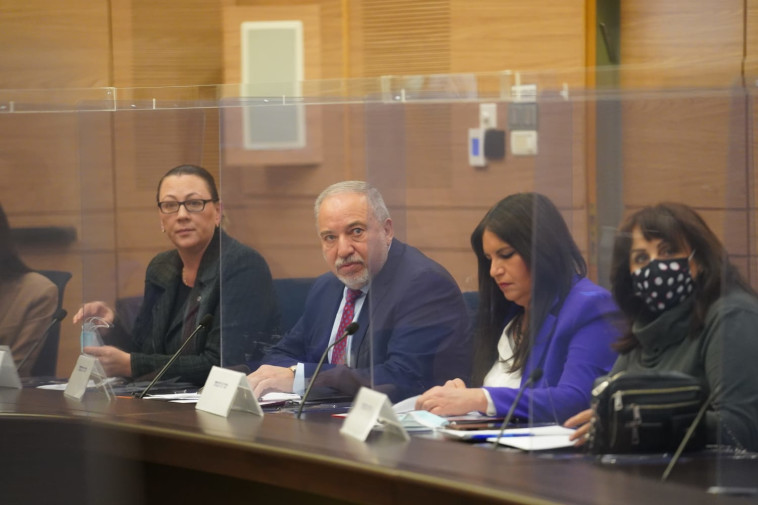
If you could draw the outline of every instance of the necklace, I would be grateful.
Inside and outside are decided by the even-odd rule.
[[[182,281],[185,285],[189,287],[193,287],[193,283],[188,282],[186,275],[185,269],[183,267],[182,272]]]

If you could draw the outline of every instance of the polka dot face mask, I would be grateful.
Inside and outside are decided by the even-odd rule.
[[[689,260],[692,256],[687,258],[660,260],[652,260],[645,266],[632,272],[634,294],[644,300],[650,311],[656,314],[661,313],[676,306],[686,299],[692,292],[694,288],[693,279],[689,269]]]

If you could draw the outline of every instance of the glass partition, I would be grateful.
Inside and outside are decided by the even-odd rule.
[[[737,87],[724,89],[631,90],[590,92],[572,89],[572,102],[587,104],[577,114],[597,121],[597,138],[586,137],[584,146],[592,149],[573,154],[573,158],[595,159],[597,163],[585,162],[589,182],[575,187],[588,194],[574,199],[574,234],[582,249],[586,243],[591,275],[594,269],[598,283],[608,285],[632,326],[624,325],[619,359],[612,372],[677,371],[696,377],[704,386],[703,397],[713,406],[704,415],[704,432],[694,431],[693,439],[709,443],[706,454],[685,453],[669,472],[668,480],[685,480],[689,472],[701,471],[708,475],[708,492],[730,494],[751,493],[746,477],[743,451],[752,423],[738,420],[751,417],[756,404],[738,392],[751,387],[740,360],[753,353],[750,333],[739,326],[752,317],[736,308],[745,288],[737,279],[737,272],[754,286],[753,247],[753,174],[750,133],[750,90]],[[645,474],[659,479],[696,413],[696,408],[685,414],[672,410],[662,429],[674,433],[668,455],[604,455],[598,459],[604,465],[634,466],[643,461],[650,465]],[[687,275],[667,277],[652,259],[659,259],[663,269],[674,264],[689,268],[695,292],[682,298],[678,290],[688,293]],[[643,414],[628,419],[643,423],[639,435],[643,437],[645,422],[655,423],[655,413],[645,414],[644,405],[623,406],[631,413],[635,407]],[[694,210],[669,205],[649,208],[663,202],[681,202]],[[659,280],[667,289],[653,287]],[[650,274],[650,286],[643,280]]]
[[[663,201],[684,202],[700,215],[730,256],[700,257],[702,247],[687,243],[697,271],[715,272],[723,293],[739,284],[730,276],[732,263],[753,287],[756,283],[754,212],[755,87],[709,89],[583,89],[567,74],[505,72],[494,74],[408,76],[301,83],[302,96],[270,97],[239,85],[192,87],[0,92],[3,167],[19,187],[4,187],[3,205],[14,227],[74,227],[77,239],[71,244],[23,245],[21,251],[31,265],[74,272],[63,303],[71,318],[85,302],[101,300],[116,311],[118,330],[132,331],[146,292],[146,274],[157,259],[175,262],[169,282],[175,289],[165,323],[180,341],[202,320],[205,296],[219,297],[212,328],[220,336],[217,349],[206,349],[210,333],[200,333],[194,353],[240,371],[257,370],[267,351],[296,326],[305,310],[313,310],[296,331],[311,334],[325,329],[294,363],[297,391],[304,391],[331,335],[338,333],[344,285],[328,272],[336,267],[313,209],[320,191],[341,180],[366,180],[380,191],[392,224],[377,206],[355,225],[365,225],[366,240],[355,247],[369,274],[368,288],[357,304],[359,329],[347,346],[345,365],[333,366],[328,356],[320,385],[350,397],[363,385],[386,393],[394,403],[456,378],[477,389],[495,371],[486,409],[471,408],[503,418],[521,386],[527,386],[513,418],[524,425],[561,422],[589,405],[588,384],[614,366],[609,344],[630,327],[618,322],[607,292],[630,260],[612,261],[616,240],[630,236],[618,224],[646,206]],[[155,197],[159,180],[170,168],[184,164],[206,166],[218,184],[219,202],[206,202],[198,213],[187,212],[186,194],[169,197],[186,203],[176,213],[189,221],[223,215],[223,236],[213,243],[221,280],[217,293],[181,288],[185,280],[173,250],[180,239],[160,231],[176,219],[159,211]],[[705,414],[713,443],[703,454],[686,454],[668,479],[685,483],[681,472],[698,472],[714,493],[750,486],[739,462],[750,458],[749,417],[732,404],[723,415]],[[743,346],[738,320],[720,312],[705,321],[713,346],[703,350],[709,361],[693,361],[685,371],[708,382],[723,382],[723,395],[733,394],[728,385],[744,379],[730,346]],[[559,456],[594,459],[600,464],[658,478],[670,459],[596,457],[577,451]],[[80,350],[79,326],[66,320],[61,333],[58,376],[69,377]],[[147,379],[168,360],[169,348],[146,351],[136,378]],[[153,298],[140,314],[146,322],[160,306]],[[505,339],[520,367],[499,347],[506,323]],[[516,193],[539,193],[541,197],[500,201]],[[522,258],[514,273],[506,273],[514,253]],[[156,330],[152,331],[133,335],[144,345]],[[198,310],[174,310],[177,300]],[[529,289],[519,293],[518,274]]]
[[[109,101],[85,106],[78,114],[82,219],[81,232],[86,249],[82,255],[82,299],[85,317],[102,317],[113,327],[101,330],[104,342],[130,352],[128,358],[120,358],[108,375],[129,376],[126,393],[137,391],[146,386],[194,331],[207,313],[214,317],[207,330],[198,332],[166,374],[165,379],[198,386],[203,384],[212,363],[219,363],[222,322],[217,306],[220,295],[216,272],[221,241],[214,238],[215,215],[220,214],[218,199],[205,181],[189,172],[187,178],[174,178],[168,192],[160,195],[161,201],[180,202],[195,198],[214,200],[199,203],[202,208],[158,209],[158,183],[168,170],[179,165],[207,165],[217,151],[217,109],[214,101],[205,102],[203,88],[180,88],[170,90],[109,90]],[[195,249],[206,245],[206,254],[200,256]]]

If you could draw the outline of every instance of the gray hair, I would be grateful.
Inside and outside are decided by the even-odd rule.
[[[391,217],[380,192],[376,188],[364,181],[353,181],[344,181],[333,184],[325,189],[321,193],[317,198],[314,205],[314,213],[317,223],[321,205],[326,198],[339,194],[348,193],[356,193],[365,195],[372,213],[381,224]]]

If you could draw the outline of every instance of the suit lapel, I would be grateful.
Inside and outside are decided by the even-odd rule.
[[[550,311],[536,338],[522,377],[522,383],[534,369],[544,366],[546,352],[550,345],[555,331],[555,327],[558,322],[558,317],[565,307],[565,297],[562,301],[556,298]],[[572,289],[580,279],[576,274],[572,280]],[[543,376],[543,382],[547,379]]]
[[[372,295],[372,304],[375,306],[384,303],[384,299],[389,292],[390,283],[397,282],[396,276],[394,275],[401,257],[405,251],[405,244],[397,240],[393,239],[385,264],[378,274],[371,279],[370,292]],[[370,306],[364,304],[364,309]]]
[[[372,312],[374,312],[376,307],[383,303],[390,290],[388,284],[396,280],[394,275],[401,257],[405,251],[405,244],[393,239],[385,264],[378,274],[371,280],[370,287],[358,318],[359,330],[353,337],[351,347],[351,363],[354,368],[369,366],[369,348],[361,349],[365,341],[370,343],[370,339],[365,339],[369,333]],[[360,359],[365,356],[365,360]]]
[[[170,318],[173,305],[176,298],[178,287],[176,280],[181,274],[181,263],[177,251],[172,251],[170,255],[156,272],[154,277],[149,280],[155,287],[163,292],[157,298],[152,310],[153,329],[151,335],[152,345],[156,353],[165,353],[166,336],[170,328],[175,327],[174,318]]]
[[[546,318],[537,336],[534,340],[533,346],[530,352],[529,358],[522,377],[522,383],[531,373],[535,369],[541,367],[544,362],[546,352],[549,346],[557,321],[557,317],[550,312]]]
[[[359,352],[367,334],[370,324],[371,317],[369,308],[371,299],[370,297],[371,291],[365,295],[365,298],[362,308],[358,318],[359,330],[352,336],[351,351],[351,356],[350,363],[353,368],[368,366],[368,363],[360,363],[359,360],[361,353]]]

